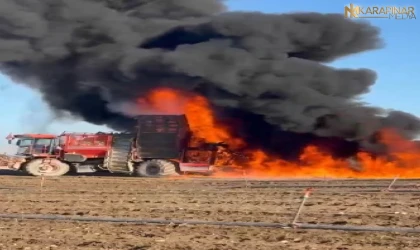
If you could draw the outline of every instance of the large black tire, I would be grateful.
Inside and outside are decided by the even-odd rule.
[[[171,176],[178,176],[179,174],[177,173],[175,164],[169,161],[165,160],[159,160],[153,159],[155,160],[149,160],[141,163],[135,170],[137,176],[145,177],[156,178]]]
[[[42,176],[40,175],[54,177],[61,176],[67,174],[70,170],[70,166],[66,163],[60,161],[56,159],[35,159],[26,164],[25,169],[26,172],[31,175],[36,176]]]

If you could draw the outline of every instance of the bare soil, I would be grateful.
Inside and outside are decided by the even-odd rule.
[[[361,225],[397,227],[417,227],[420,222],[420,192],[393,193],[380,191],[388,186],[391,180],[323,180],[311,181],[307,180],[279,181],[210,179],[206,178],[153,179],[123,177],[97,177],[73,176],[47,179],[42,183],[40,178],[21,176],[0,176],[0,214],[45,214],[118,217],[188,220],[291,223],[302,199],[305,187],[315,186],[315,190],[307,202],[299,219],[300,223],[316,223],[342,225]],[[196,250],[217,249],[239,249],[243,250],[272,249],[366,250],[377,249],[420,249],[420,239],[417,234],[336,231],[267,228],[178,225],[142,225],[88,222],[67,222],[40,220],[0,219],[0,249],[154,249],[192,249]],[[414,180],[398,180],[394,187],[402,189],[399,185],[412,185],[412,190],[420,181]]]

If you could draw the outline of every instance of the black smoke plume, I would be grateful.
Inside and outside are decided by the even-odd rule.
[[[366,23],[349,21],[340,14],[305,13],[285,14],[271,14],[239,12],[228,12],[219,0],[1,0],[0,5],[0,70],[14,79],[40,91],[45,101],[55,110],[68,112],[94,124],[107,125],[120,131],[132,127],[132,120],[117,108],[120,103],[130,102],[156,87],[163,86],[198,92],[210,98],[221,120],[235,118],[237,126],[234,130],[253,144],[286,155],[295,155],[307,142],[328,145],[340,154],[353,154],[361,145],[372,150],[377,143],[371,138],[383,127],[393,127],[408,138],[413,138],[420,130],[420,120],[412,115],[397,111],[386,112],[380,108],[368,106],[357,100],[360,95],[367,93],[376,80],[376,73],[368,69],[336,69],[323,64],[341,57],[382,47],[378,29]]]

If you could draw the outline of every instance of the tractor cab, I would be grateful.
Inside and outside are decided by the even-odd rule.
[[[58,144],[58,140],[57,136],[50,134],[23,134],[19,135],[10,135],[6,138],[9,144],[12,144],[13,139],[17,139],[16,144],[18,148],[16,155],[29,156],[45,156],[54,155],[56,152]]]

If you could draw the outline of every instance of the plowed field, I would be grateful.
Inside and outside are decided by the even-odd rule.
[[[94,177],[74,176],[46,179],[41,189],[41,178],[22,176],[0,176],[0,214],[47,214],[75,216],[124,217],[147,219],[190,220],[240,222],[268,222],[291,223],[300,204],[305,188],[313,186],[314,191],[306,203],[299,220],[302,223],[345,225],[359,225],[397,227],[417,227],[420,223],[420,192],[414,192],[419,180],[398,180],[393,187],[399,190],[411,189],[411,192],[380,192],[390,184],[391,180],[236,180],[199,178],[163,179],[148,179],[124,177]],[[36,220],[19,219],[0,219],[0,249],[161,249],[192,249],[196,250],[215,249],[256,249],[317,249],[322,250],[335,249],[339,250],[402,249],[420,249],[420,238],[416,234],[336,231],[194,225],[183,224],[179,225],[136,225],[127,223],[83,222]]]

